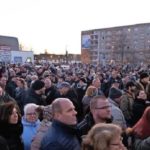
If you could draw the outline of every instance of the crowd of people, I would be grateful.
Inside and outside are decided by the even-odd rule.
[[[142,64],[138,65],[126,64],[122,65],[112,64],[105,65],[107,66],[79,64],[70,64],[70,68],[66,69],[62,68],[60,64],[52,64],[44,63],[39,65],[33,64],[26,64],[22,65],[18,64],[6,64],[0,66],[0,149],[3,150],[128,150],[150,150],[150,130],[149,126],[150,120],[150,66]]]

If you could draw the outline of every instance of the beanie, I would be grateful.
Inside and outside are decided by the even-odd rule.
[[[111,88],[109,92],[109,98],[114,99],[118,98],[122,96],[122,91],[116,88]]]
[[[32,87],[33,90],[40,90],[41,89],[45,86],[44,82],[40,80],[37,80],[33,82],[31,87]]]
[[[147,72],[142,72],[140,75],[140,79],[146,78],[150,76],[149,75]]]

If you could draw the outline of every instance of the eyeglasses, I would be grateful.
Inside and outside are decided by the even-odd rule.
[[[106,106],[98,107],[95,107],[95,109],[107,109],[113,107],[110,105]]]

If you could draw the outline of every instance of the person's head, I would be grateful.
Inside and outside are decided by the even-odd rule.
[[[37,80],[33,82],[31,87],[35,92],[35,93],[39,95],[44,94],[45,90],[45,83],[44,82],[40,80]]]
[[[86,91],[85,95],[87,96],[91,96],[92,97],[97,95],[98,93],[97,88],[94,86],[89,86]]]
[[[109,102],[108,99],[107,100],[105,96],[96,96],[92,98],[90,102],[90,110],[93,116],[95,123],[103,122],[107,122],[108,119],[111,119],[111,110],[110,106],[111,107]]]
[[[50,77],[49,79],[48,77],[44,79],[45,87],[47,89],[51,87],[52,83],[50,79]]]
[[[65,95],[70,89],[71,86],[70,85],[68,82],[63,82],[59,84],[58,83],[57,89],[58,87],[58,91],[59,91],[61,95]]]
[[[134,82],[132,81],[128,81],[126,85],[126,90],[130,92],[135,92],[136,87]]]
[[[52,111],[53,117],[54,119],[59,121],[65,124],[69,125],[73,125],[77,124],[77,120],[76,115],[77,113],[73,104],[69,99],[65,98],[59,98],[55,99],[52,103]]]
[[[137,93],[136,98],[138,99],[147,100],[147,95],[144,90],[139,90]]]
[[[149,74],[146,72],[142,72],[140,75],[140,80],[141,82],[146,84],[147,82],[148,84],[149,78]]]
[[[38,114],[36,110],[38,106],[39,105],[37,105],[33,103],[28,103],[30,104],[26,104],[24,107],[24,118],[25,118],[27,122],[32,122],[30,123],[34,122],[33,123],[37,121],[38,119]]]
[[[26,89],[27,88],[27,84],[25,80],[22,78],[18,78],[16,82],[16,83],[19,88],[23,88]]]
[[[0,79],[0,81],[1,85],[5,88],[6,87],[7,79],[5,76],[2,76]]]
[[[109,93],[109,98],[113,100],[114,101],[119,104],[121,100],[122,95],[122,91],[116,88],[110,88]]]
[[[113,69],[111,74],[113,78],[116,78],[118,74],[118,71],[115,69]]]
[[[32,75],[31,77],[31,81],[35,81],[38,80],[38,76],[36,75]]]
[[[122,131],[120,127],[116,125],[112,124],[107,124],[99,123],[92,127],[92,128],[85,137],[86,138],[83,138],[82,146],[82,150],[122,150],[124,146],[123,146],[122,142],[122,138],[121,135]]]
[[[37,107],[36,111],[39,113],[37,114],[41,114],[42,119],[46,121],[51,121],[52,119],[52,106],[50,105],[46,105],[48,106],[41,106]]]
[[[21,116],[19,108],[17,104],[13,102],[10,102],[2,104],[0,106],[0,119],[3,123],[4,122],[12,124],[17,124],[20,119],[21,121]]]
[[[96,87],[96,88],[100,88],[101,84],[101,82],[99,78],[94,78],[92,82],[92,85]]]
[[[150,106],[146,108],[141,118],[135,125],[133,128],[133,131],[135,135],[142,139],[146,138],[150,136],[150,127],[149,129],[150,121]]]

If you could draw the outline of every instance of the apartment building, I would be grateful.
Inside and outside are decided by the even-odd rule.
[[[147,23],[143,24],[139,24],[124,26],[108,28],[100,29],[95,29],[81,32],[81,61],[84,63],[101,64],[105,65],[107,63],[114,61],[117,63],[122,63],[120,64],[129,63],[142,63],[140,62],[146,63],[150,63],[150,23]]]

